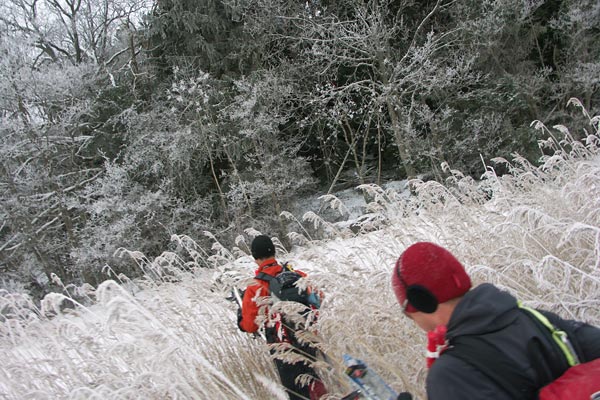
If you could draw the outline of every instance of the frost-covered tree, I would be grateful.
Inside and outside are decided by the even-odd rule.
[[[368,3],[349,1],[337,3],[334,7],[317,6],[317,11],[311,10],[287,16],[302,28],[291,41],[299,54],[295,61],[298,81],[306,78],[302,75],[310,71],[312,85],[301,85],[302,100],[310,110],[313,104],[315,112],[300,118],[303,127],[321,126],[319,143],[343,143],[348,150],[341,151],[343,165],[347,153],[353,156],[359,182],[363,181],[361,164],[366,157],[365,149],[371,149],[370,158],[380,162],[384,136],[389,144],[393,144],[407,176],[415,176],[415,159],[419,158],[412,146],[414,139],[414,114],[424,97],[433,90],[448,90],[473,76],[468,69],[468,59],[448,50],[451,32],[450,27],[439,26],[439,32],[432,31],[433,22],[446,4],[440,1],[420,7],[410,2],[377,1]]]
[[[2,163],[0,179],[3,188],[2,197],[3,224],[0,232],[1,244],[2,272],[42,291],[48,290],[53,273],[64,282],[81,281],[87,278],[75,266],[71,251],[81,245],[80,227],[87,217],[75,205],[79,203],[82,191],[102,174],[102,153],[119,147],[120,142],[106,143],[108,125],[103,124],[109,117],[102,112],[107,110],[106,104],[100,105],[105,86],[110,84],[108,80],[99,79],[97,65],[87,62],[60,62],[69,58],[64,55],[49,63],[40,63],[39,53],[30,46],[39,44],[25,28],[47,20],[37,15],[41,2],[14,2],[2,4],[4,8],[0,46],[3,56],[0,62],[0,85],[3,95],[0,101],[0,110],[2,134],[0,148]],[[27,16],[33,18],[20,27],[9,24]],[[22,6],[18,9],[32,14],[15,14],[14,5]]]
[[[131,178],[131,169],[113,162],[106,161],[103,175],[85,188],[77,201],[70,202],[71,207],[87,217],[85,222],[78,227],[79,242],[69,253],[73,260],[73,267],[81,273],[86,282],[100,282],[106,277],[123,273],[129,277],[134,277],[147,272],[131,259],[124,250],[138,251],[147,254],[160,254],[161,250],[169,241],[172,235],[181,230],[183,225],[199,230],[207,226],[202,224],[210,213],[210,204],[206,198],[199,198],[194,202],[185,203],[165,190],[151,190]]]
[[[286,101],[291,101],[292,90],[277,77],[269,73],[255,75],[247,79],[242,79],[235,82],[237,94],[230,105],[221,114],[238,131],[223,142],[228,158],[233,165],[226,180],[229,203],[237,217],[260,218],[270,221],[277,221],[282,210],[289,206],[292,200],[311,189],[314,182],[308,162],[300,153],[302,142],[293,132],[285,131],[286,120],[281,110]]]
[[[249,49],[253,47],[254,38],[244,36],[244,25],[238,14],[228,1],[218,0],[157,0],[149,19],[148,44],[153,63],[162,74],[160,78],[167,78],[173,67],[199,69],[210,73],[217,78],[224,76],[236,76],[251,71],[254,67],[253,54]]]
[[[0,5],[0,82],[2,221],[0,228],[0,271],[43,286],[55,272],[63,281],[103,279],[102,268],[107,259],[122,271],[131,271],[127,262],[112,257],[119,247],[143,251],[152,257],[172,233],[197,235],[206,230],[222,232],[220,240],[231,242],[228,236],[249,225],[268,231],[277,229],[279,213],[307,190],[332,191],[339,187],[423,174],[442,180],[452,167],[479,177],[487,159],[516,152],[533,160],[542,155],[528,124],[537,119],[553,125],[564,118],[566,99],[577,95],[594,116],[598,108],[600,44],[597,25],[600,8],[595,0],[374,0],[281,1],[267,0],[158,0],[147,19],[141,18],[148,5],[142,0],[8,0]],[[322,186],[313,186],[315,176]]]
[[[500,0],[460,2],[448,9],[448,16],[456,26],[456,46],[462,53],[471,56],[471,71],[477,74],[478,79],[452,91],[439,91],[426,102],[435,123],[447,125],[441,144],[444,149],[450,150],[446,155],[445,160],[460,160],[466,170],[475,175],[480,169],[479,154],[486,158],[495,155],[517,152],[532,159],[539,156],[537,139],[528,128],[532,120],[541,119],[549,123],[555,123],[565,118],[567,99],[588,92],[587,106],[594,110],[598,97],[598,88],[584,71],[594,68],[592,59],[597,60],[600,49],[592,21],[598,21],[598,4],[593,1],[536,1]],[[579,76],[579,85],[569,77]]]
[[[80,238],[76,228],[84,216],[72,209],[71,203],[76,202],[83,189],[101,174],[101,170],[94,165],[91,159],[81,154],[92,137],[77,130],[76,115],[81,109],[72,109],[70,113],[62,116],[59,122],[52,124],[40,123],[32,119],[4,118],[1,125],[0,152],[1,156],[0,183],[3,187],[1,198],[3,222],[0,231],[0,251],[3,269],[7,275],[17,277],[26,283],[42,287],[49,283],[52,273],[67,281],[80,278],[79,272],[70,268],[69,251],[78,245]]]
[[[395,164],[389,157],[392,148],[404,167],[403,176],[437,169],[443,161],[451,160],[474,174],[481,170],[481,159],[517,151],[535,155],[537,150],[536,139],[527,129],[530,121],[564,106],[576,81],[586,80],[591,104],[596,93],[594,76],[597,47],[591,21],[597,20],[597,6],[594,2],[501,0],[456,2],[444,1],[415,2],[409,1],[384,1],[368,2],[346,1],[293,3],[252,1],[240,2],[248,31],[268,38],[272,56],[267,61],[279,68],[281,75],[294,82],[298,103],[289,110],[303,134],[312,138],[306,143],[318,157],[329,181],[335,180],[336,172],[348,165],[357,168],[357,182],[361,181],[361,150],[365,149],[369,163],[381,162],[389,168]],[[347,157],[355,158],[353,163],[346,164]],[[557,77],[566,84],[558,85]]]
[[[206,72],[193,73],[176,67],[171,85],[152,109],[144,113],[129,109],[121,116],[127,127],[126,139],[129,144],[123,155],[123,164],[134,180],[154,190],[162,190],[190,204],[201,198],[213,199],[213,214],[205,216],[216,224],[226,225],[232,222],[239,228],[246,221],[279,214],[280,206],[303,190],[312,180],[308,165],[298,153],[300,146],[299,141],[282,130],[285,122],[278,114],[278,109],[289,90],[267,74],[230,82],[220,80]]]
[[[118,34],[124,30],[132,33],[140,23],[143,15],[152,4],[147,0],[6,0],[0,7],[0,20],[7,29],[26,38],[31,46],[37,49],[35,64],[45,61],[58,62],[65,60],[73,64],[79,64],[86,61],[91,61],[98,65],[105,66],[123,49],[114,46],[119,43]],[[131,44],[127,42],[125,49]]]

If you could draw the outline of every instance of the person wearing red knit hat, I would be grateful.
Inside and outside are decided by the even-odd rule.
[[[530,312],[523,309],[512,295],[486,282],[473,288],[470,277],[462,264],[445,248],[431,242],[419,242],[408,247],[397,260],[392,273],[392,288],[405,315],[416,323],[428,335],[427,362],[429,369],[426,384],[428,400],[472,400],[492,398],[496,400],[535,399],[540,389],[559,378],[571,365],[550,334],[541,327],[539,317],[531,316],[536,312],[556,328],[566,332],[575,357],[582,363],[600,359],[600,329],[578,321],[565,320],[550,312],[538,310]]]

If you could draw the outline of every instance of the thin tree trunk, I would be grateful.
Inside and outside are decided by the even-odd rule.
[[[327,194],[331,194],[336,183],[339,178],[347,160],[352,150],[351,146],[347,151],[337,172],[327,192]]]
[[[134,79],[136,78],[139,73],[139,68],[137,60],[137,57],[135,49],[134,35],[132,31],[130,29],[129,34],[129,47],[131,55],[130,62],[132,71],[134,75]]]
[[[214,166],[214,161],[210,149],[207,145],[207,153],[209,157],[209,160],[211,172],[215,185],[217,188],[219,195],[221,205],[227,224],[231,223],[228,216],[228,210],[225,196],[223,192],[218,179],[216,173]]]
[[[405,169],[406,174],[408,178],[412,178],[416,176],[416,172],[410,163],[408,151],[405,145],[407,139],[405,138],[400,125],[398,114],[390,100],[391,99],[386,99],[386,103],[388,108],[388,113],[390,117],[392,124],[392,128],[394,132],[394,136],[398,150],[400,159]]]
[[[377,130],[377,143],[378,161],[377,178],[376,185],[381,186],[382,164],[382,156],[381,139],[381,135],[380,120],[379,115],[378,113]]]
[[[356,172],[359,180],[359,184],[365,184],[364,178],[362,174],[361,167],[356,149],[356,142],[357,136],[352,134],[352,129],[348,123],[345,119],[341,125],[342,129],[344,133],[344,138],[346,142],[349,146],[352,153],[355,165]],[[348,139],[348,135],[350,135],[351,141]]]
[[[229,162],[233,168],[233,171],[234,175],[237,179],[239,184],[242,191],[243,196],[247,206],[249,216],[252,216],[252,209],[250,201],[245,189],[244,190],[243,182],[239,174],[239,172],[229,152],[226,147],[224,145],[223,149]]]

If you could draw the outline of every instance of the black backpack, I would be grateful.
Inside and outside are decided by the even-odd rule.
[[[275,276],[270,275],[260,272],[255,278],[268,282],[270,294],[275,300],[297,302],[306,306],[306,307],[318,309],[320,306],[320,302],[319,298],[314,291],[309,288],[303,289],[297,286],[297,281],[303,277],[302,275],[297,272],[287,263],[282,265],[282,271]]]

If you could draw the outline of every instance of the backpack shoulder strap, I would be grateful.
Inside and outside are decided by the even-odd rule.
[[[255,276],[255,279],[257,279],[265,281],[270,283],[275,277],[272,276],[263,272],[261,272]]]
[[[463,336],[453,339],[451,343],[451,347],[443,353],[461,360],[474,367],[484,374],[513,399],[517,400],[531,398],[530,394],[528,395],[526,388],[530,387],[532,383],[502,352],[479,336]]]
[[[281,285],[278,279],[278,277],[281,273],[289,271],[293,271],[293,269],[287,262],[281,265],[282,269],[274,276],[267,274],[263,272],[258,273],[254,278],[257,279],[268,282],[270,295],[273,295],[273,293],[278,293],[281,289]]]
[[[275,280],[275,276],[270,275],[263,272],[259,272],[255,277],[255,279],[257,279],[265,281],[270,283],[274,278]],[[294,270],[291,265],[287,262],[285,262],[285,263],[281,265],[282,269],[277,275],[281,274],[280,273],[289,271],[294,272]]]
[[[541,331],[549,333],[550,338],[557,346],[566,359],[569,367],[576,365],[580,363],[577,353],[567,333],[563,330],[556,327],[541,313],[538,310],[525,306],[518,302],[519,308],[537,324]]]

